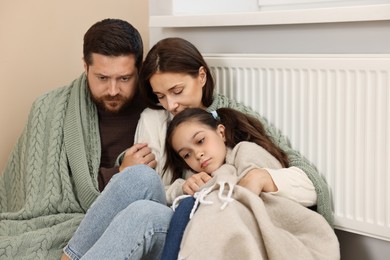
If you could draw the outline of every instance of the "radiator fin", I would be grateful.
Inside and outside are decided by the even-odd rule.
[[[390,241],[390,137],[390,56],[386,55],[258,55],[206,54],[205,57],[215,78],[218,91],[251,107],[265,117],[288,137],[293,147],[298,150],[316,166],[329,185],[333,203],[336,228]]]

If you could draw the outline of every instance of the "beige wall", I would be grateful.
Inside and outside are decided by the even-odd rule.
[[[26,121],[29,109],[34,99],[42,93],[54,88],[67,84],[82,72],[82,39],[85,32],[96,21],[106,18],[120,18],[128,21],[138,28],[144,40],[144,47],[148,46],[148,1],[142,0],[85,0],[79,1],[73,0],[63,1],[41,0],[28,1],[20,0],[0,0],[0,172],[2,172],[12,147],[20,134]]]

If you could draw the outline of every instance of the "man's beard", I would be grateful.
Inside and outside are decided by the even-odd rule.
[[[102,97],[96,97],[92,95],[92,99],[97,106],[103,109],[108,112],[116,113],[119,112],[130,103],[129,99],[120,95],[114,96],[114,97],[107,95],[106,95]]]

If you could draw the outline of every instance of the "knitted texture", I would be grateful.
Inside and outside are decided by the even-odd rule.
[[[84,74],[69,85],[52,91],[43,95],[34,102],[27,123],[10,156],[5,169],[0,177],[0,259],[60,259],[62,249],[73,234],[90,205],[98,195],[97,186],[97,177],[100,154],[100,145],[96,109],[91,100],[86,85],[86,78]]]
[[[201,204],[188,224],[184,232],[180,248],[178,259],[192,260],[207,259],[235,259],[256,260],[263,259],[278,260],[282,259],[295,260],[340,260],[340,246],[336,235],[325,219],[315,212],[289,199],[262,192],[260,198],[246,188],[235,185],[231,202],[225,208],[221,209],[225,202],[219,199],[219,190],[214,190],[205,198],[213,204]],[[223,171],[217,175],[223,180],[227,172]]]
[[[245,188],[237,185],[240,179],[248,170],[259,167],[275,169],[281,168],[280,163],[267,151],[261,147],[249,142],[241,142],[235,146],[233,150],[229,150],[226,159],[226,163],[212,173],[213,178],[203,186],[202,191],[207,189],[204,200],[208,203],[200,203],[199,207],[188,224],[183,235],[178,259],[278,259],[314,259],[321,260],[340,259],[339,244],[333,229],[329,226],[326,220],[318,214],[295,202],[286,198],[265,193],[261,193],[260,197]],[[208,235],[212,233],[212,238]]]
[[[258,118],[262,123],[267,133],[278,146],[287,154],[289,161],[289,166],[294,166],[303,170],[314,185],[317,195],[317,212],[323,216],[333,228],[333,216],[328,185],[312,164],[297,151],[292,148],[288,140],[282,133],[269,123],[267,119],[261,116],[250,108],[221,94],[215,94],[213,104],[206,110],[212,111],[222,107],[229,107],[254,116]]]

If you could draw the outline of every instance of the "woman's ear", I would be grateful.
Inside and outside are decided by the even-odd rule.
[[[207,72],[206,70],[202,65],[199,69],[199,75],[200,81],[202,85],[202,87],[204,86],[207,80]]]
[[[220,135],[224,142],[226,142],[225,133],[225,126],[221,124],[220,123],[217,127],[217,133]]]

